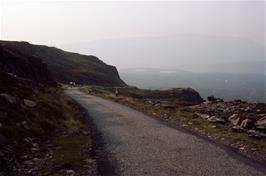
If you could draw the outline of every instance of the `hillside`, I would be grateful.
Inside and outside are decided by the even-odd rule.
[[[46,64],[39,57],[26,55],[14,49],[1,45],[0,48],[0,175],[34,176],[39,175],[66,175],[67,172],[74,172],[78,175],[86,174],[93,175],[98,175],[98,160],[105,160],[103,152],[96,144],[96,131],[92,122],[82,108],[71,99],[63,94],[63,90],[57,86],[52,74],[49,71]],[[101,157],[95,153],[96,148]],[[90,160],[90,163],[86,163],[85,160]],[[87,124],[84,119],[88,120]]]
[[[37,83],[45,85],[55,85],[56,83],[54,79],[50,73],[47,68],[47,65],[43,63],[43,61],[39,58],[37,58],[32,56],[28,56],[24,55],[19,52],[13,50],[13,51],[6,47],[0,45],[0,69],[2,72],[6,72],[12,74],[14,75],[12,76],[17,76],[31,80],[32,80],[32,83]]]
[[[79,84],[87,84],[107,86],[124,86],[126,85],[119,77],[117,69],[113,66],[108,65],[94,56],[90,56],[82,55],[75,53],[68,52],[58,49],[54,47],[50,47],[39,45],[33,45],[29,43],[25,42],[0,41],[0,46],[3,47],[11,53],[18,53],[24,57],[37,58],[42,59],[44,63],[48,64],[48,69],[52,74],[58,82],[62,82],[67,83],[73,81]]]

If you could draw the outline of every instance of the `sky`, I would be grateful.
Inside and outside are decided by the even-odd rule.
[[[0,34],[2,40],[27,41],[31,43],[53,46],[80,53],[97,56],[108,64],[115,65],[118,69],[135,67],[172,68],[180,68],[192,71],[201,72],[224,71],[234,63],[230,70],[251,73],[257,70],[265,72],[265,58],[265,1],[221,1],[217,0],[201,1],[90,1],[55,1],[51,0],[31,1],[0,0]],[[255,66],[250,69],[250,65]]]
[[[1,11],[1,40],[19,40],[27,41],[38,44],[43,44],[56,46],[67,44],[117,38],[161,36],[172,36],[182,34],[197,34],[240,37],[252,40],[264,45],[265,41],[265,4],[263,1],[257,2],[234,2],[222,1],[216,2],[210,1],[186,2],[182,1],[176,2],[104,2],[82,1],[18,1],[2,0]]]

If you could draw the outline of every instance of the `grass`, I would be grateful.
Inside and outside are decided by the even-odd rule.
[[[82,130],[86,130],[86,125],[85,121],[84,116],[79,108],[77,104],[67,97],[63,97],[64,101],[61,101],[60,104],[62,108],[60,110],[64,117],[62,122],[63,128],[59,134],[55,135],[52,142],[56,147],[54,150],[53,159],[49,162],[48,171],[45,169],[41,172],[50,172],[49,175],[65,175],[64,170],[69,169],[73,170],[77,170],[81,168],[86,164],[85,159],[89,157],[85,150],[89,141],[91,144],[91,140],[90,136],[84,136],[81,132]]]
[[[83,149],[84,146],[87,142],[87,137],[77,134],[76,135],[72,134],[73,135],[62,136],[55,139],[55,144],[60,147],[59,149],[55,151],[53,161],[53,165],[57,167],[69,165],[70,168],[73,169],[76,167],[82,167],[85,162],[84,160],[88,157],[85,154],[84,156]]]
[[[45,154],[44,151],[48,149],[47,141],[56,148],[50,147],[53,151],[53,158],[47,161],[45,167],[40,170],[41,175],[66,175],[62,170],[70,168],[74,170],[78,170],[86,164],[84,160],[92,157],[86,151],[86,147],[92,147],[92,139],[89,133],[86,137],[81,131],[87,129],[84,114],[80,107],[71,99],[63,94],[62,90],[58,88],[47,88],[36,94],[32,93],[31,96],[27,94],[26,95],[20,94],[18,99],[22,100],[25,98],[35,101],[38,105],[33,108],[26,107],[21,103],[14,105],[9,104],[0,98],[0,105],[4,106],[4,111],[0,109],[0,122],[2,125],[0,128],[0,133],[7,137],[11,141],[16,141],[17,145],[14,150],[17,160],[23,162],[23,159],[19,157],[25,155],[31,155],[31,150],[30,152],[31,145],[25,142],[25,138],[32,138],[35,142],[39,143],[42,149],[37,154],[39,158],[45,158]],[[24,173],[15,173],[18,175],[28,175]],[[26,122],[27,126],[22,126],[23,122]]]

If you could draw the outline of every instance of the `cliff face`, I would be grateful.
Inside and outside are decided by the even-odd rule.
[[[49,47],[40,45],[33,45],[26,42],[20,42],[0,41],[0,46],[7,49],[11,52],[15,53],[19,52],[23,56],[31,58],[38,58],[48,65],[48,69],[52,74],[57,81],[66,83],[72,81],[76,82],[78,84],[86,84],[106,86],[123,86],[127,85],[120,79],[117,69],[113,66],[108,65],[94,56],[81,55],[76,53],[67,52],[53,47]]]

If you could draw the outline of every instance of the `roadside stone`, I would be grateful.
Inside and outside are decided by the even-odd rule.
[[[33,160],[34,162],[38,162],[39,160],[39,158],[34,158]]]
[[[28,121],[24,121],[21,123],[21,127],[22,125],[25,129],[29,130],[30,128],[27,122]]]
[[[251,107],[246,107],[244,111],[246,112],[250,112],[251,111]]]
[[[210,115],[206,114],[197,113],[195,114],[204,119],[206,119],[210,118]]]
[[[16,104],[17,102],[16,98],[13,96],[5,93],[1,93],[0,96],[7,100],[10,104]]]
[[[256,122],[256,128],[260,129],[261,130],[266,130],[266,116],[264,117],[263,117]]]
[[[245,149],[245,147],[241,147],[238,149],[243,150]]]
[[[250,119],[246,119],[242,121],[240,127],[247,129],[252,129],[250,128],[254,127],[254,125],[253,121],[250,120]]]
[[[75,175],[75,171],[73,170],[66,170],[66,172],[67,176],[74,176]]]
[[[159,107],[160,105],[160,103],[158,103],[154,104],[155,107]]]
[[[31,100],[25,99],[23,101],[26,106],[32,108],[36,106],[37,104],[37,103]]]
[[[28,160],[23,163],[26,165],[33,165],[34,163],[30,160]]]
[[[89,132],[85,130],[81,130],[83,131],[81,132],[84,136],[88,136],[89,134]]]
[[[36,152],[39,151],[39,148],[34,147],[30,149],[32,152]]]
[[[223,119],[219,118],[215,116],[211,116],[211,117],[207,119],[209,121],[215,123],[219,123],[223,124],[227,122]]]
[[[231,129],[231,131],[236,132],[243,132],[244,131],[243,128],[242,128],[239,126],[233,126]]]
[[[258,131],[252,130],[248,130],[249,137],[255,138],[259,139],[266,138],[266,134],[262,133]]]
[[[228,119],[233,125],[239,125],[240,121],[240,116],[239,118],[237,114],[235,114],[231,115]]]
[[[39,144],[37,143],[32,143],[32,146],[38,148],[39,148]]]

